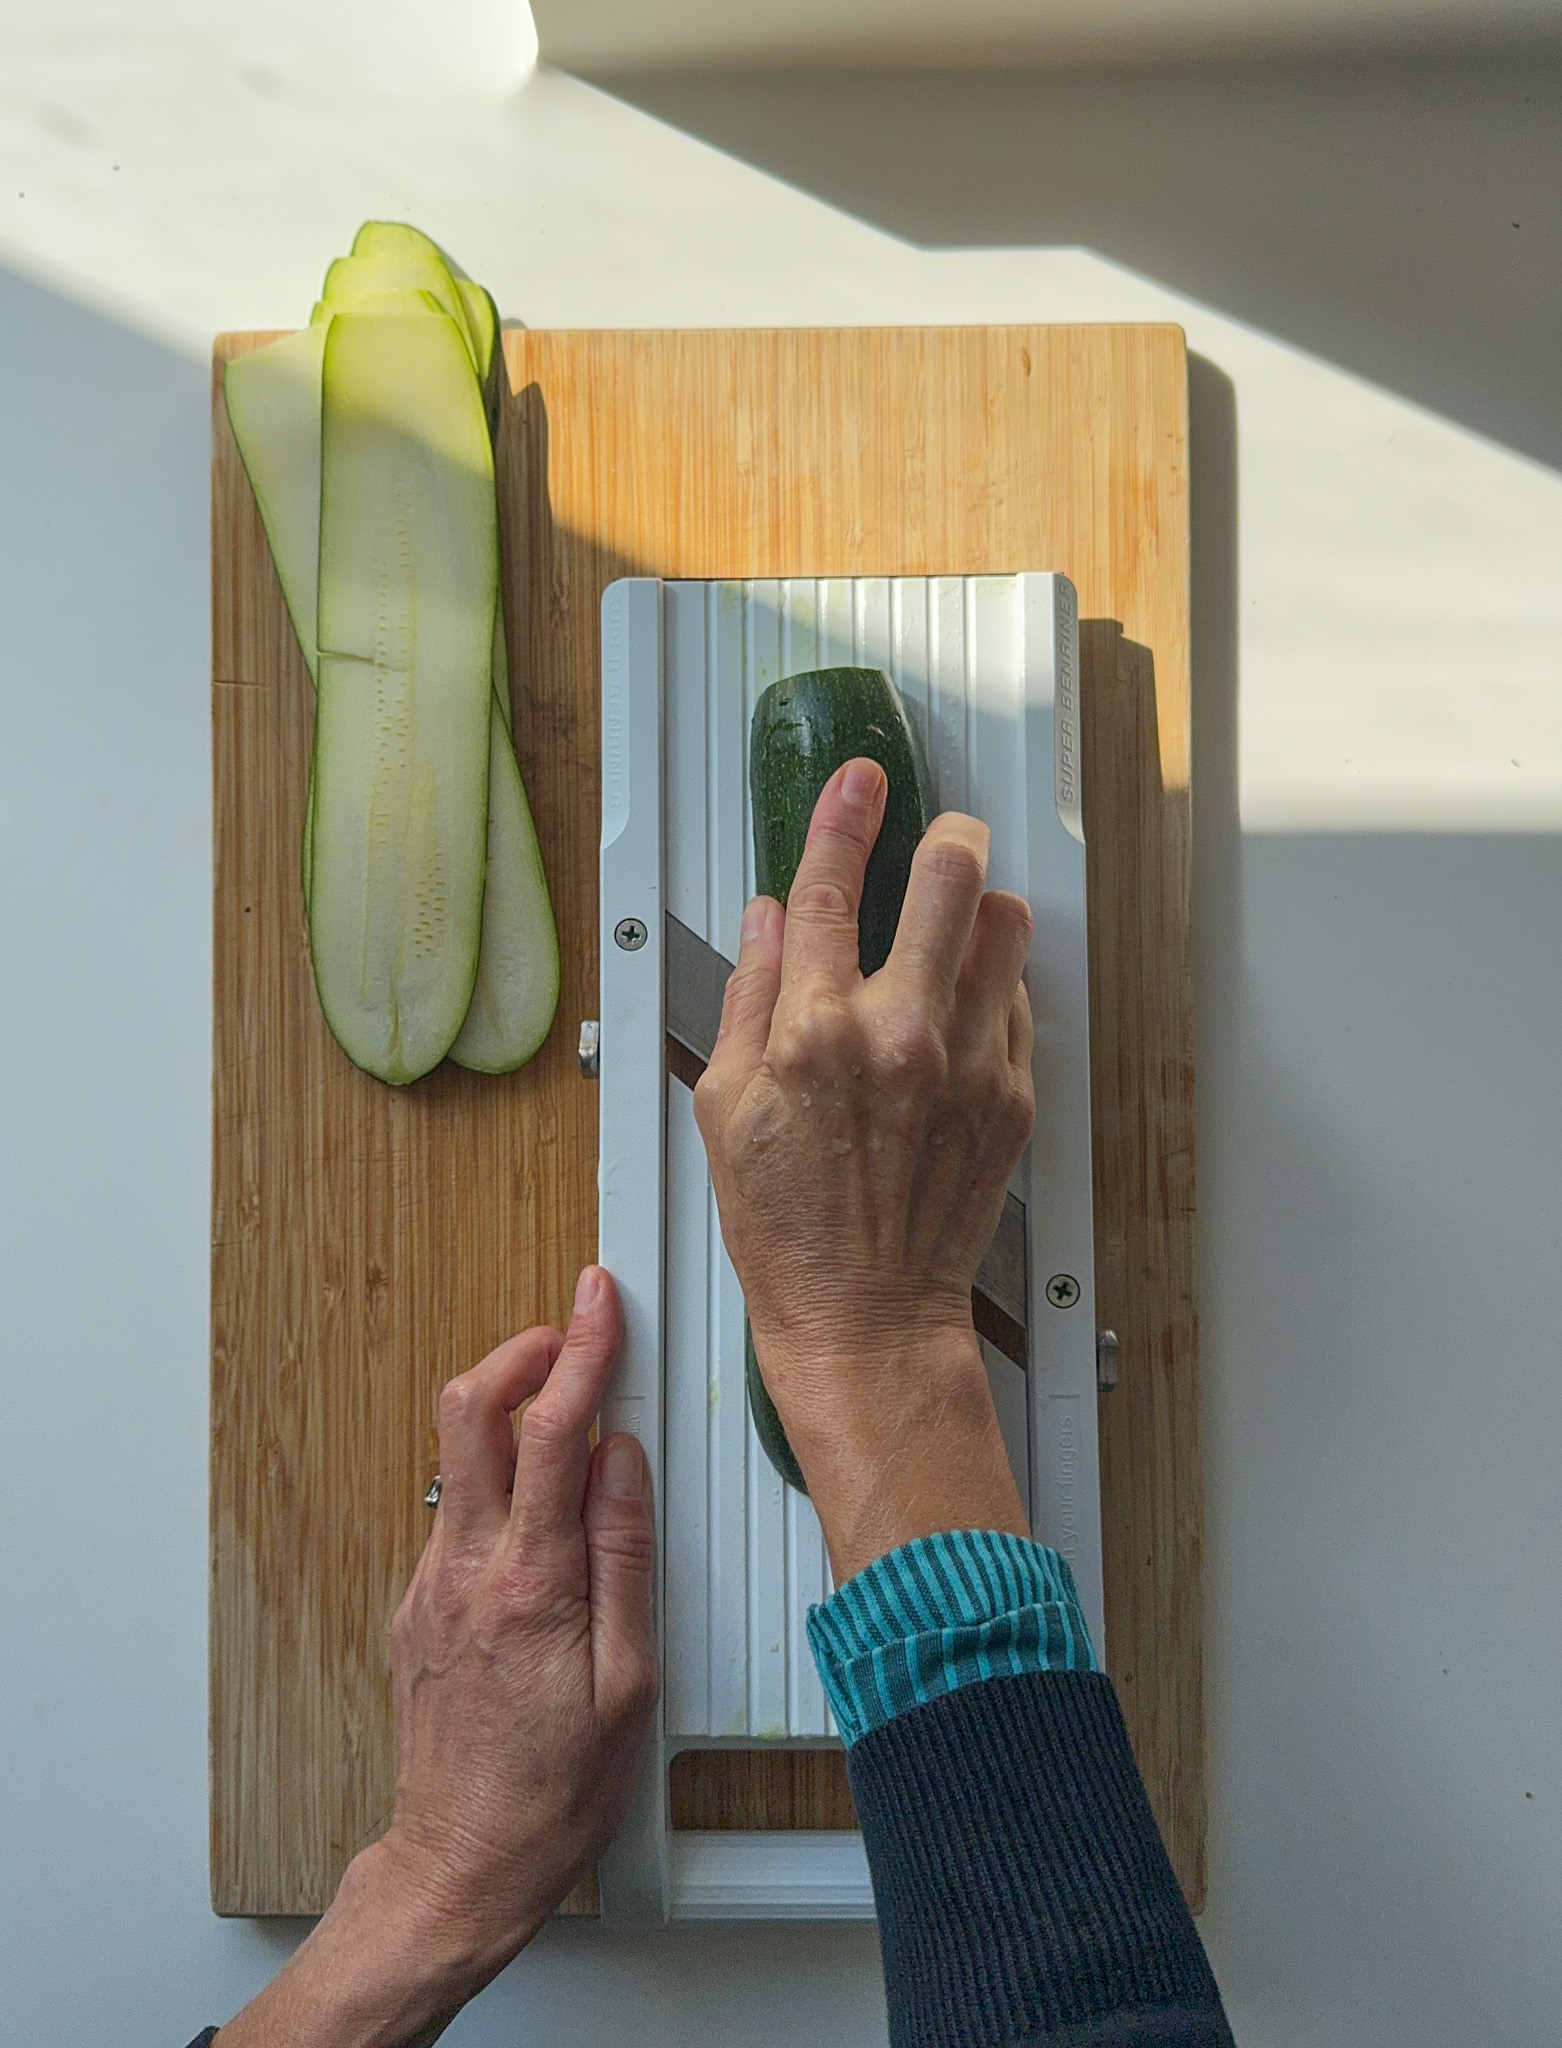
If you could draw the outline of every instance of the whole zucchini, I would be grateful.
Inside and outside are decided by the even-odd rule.
[[[801,859],[814,807],[826,782],[847,760],[869,757],[884,767],[889,783],[883,821],[867,866],[859,915],[859,963],[865,977],[881,968],[890,954],[909,879],[912,855],[935,815],[931,782],[923,745],[894,683],[877,668],[835,667],[787,676],[766,689],[756,705],[750,738],[750,778],[757,892],[786,903]],[[774,1468],[789,1485],[806,1494],[804,1478],[761,1376],[748,1321],[745,1316],[745,1379],[757,1435]]]
[[[786,1483],[806,1496],[808,1488],[760,1372],[749,1319],[744,1315],[745,1377],[748,1401],[760,1443],[772,1465]]]
[[[859,920],[859,959],[864,976],[877,971],[889,957],[909,877],[912,854],[935,814],[924,748],[893,682],[877,668],[835,667],[785,677],[766,689],[756,705],[751,732],[750,773],[757,892],[786,902],[802,855],[814,806],[826,782],[846,761],[859,756],[875,760],[887,771],[888,791],[882,827],[867,866]]]

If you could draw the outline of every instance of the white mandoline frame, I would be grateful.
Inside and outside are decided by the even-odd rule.
[[[1028,1204],[1031,1281],[1031,1371],[1007,1436],[1037,1534],[1069,1556],[1097,1645],[1102,1642],[1084,856],[1079,797],[1077,613],[1073,587],[1061,576],[792,580],[740,585],[620,580],[603,595],[599,1255],[619,1279],[626,1337],[601,1424],[639,1437],[658,1476],[659,1631],[664,1643],[664,1695],[631,1812],[601,1867],[603,1916],[620,1924],[675,1919],[868,1917],[873,1909],[865,1857],[856,1834],[672,1834],[667,1817],[667,1762],[683,1747],[833,1733],[798,1649],[818,1530],[801,1499],[748,1514],[745,1558],[734,1560],[699,1488],[699,1507],[667,1528],[663,1503],[696,1475],[668,1408],[690,1414],[689,1371],[664,1354],[698,1340],[689,1300],[709,1301],[712,1415],[732,1378],[734,1277],[712,1233],[697,1248],[698,1280],[666,1270],[691,1261],[689,1118],[680,1083],[664,1079],[664,913],[668,908],[729,957],[752,870],[747,813],[747,730],[754,697],[775,675],[840,662],[882,666],[896,678],[923,733],[941,804],[973,810],[994,828],[992,882],[1025,893],[1037,920],[1027,979],[1037,1023],[1036,1135],[1011,1185]],[[667,1618],[700,1616],[714,1638],[732,1601],[715,1580],[762,1576],[785,1527],[788,1643],[762,1643],[729,1615],[731,1643],[668,1641]],[[710,1424],[711,1466],[769,1474],[742,1405],[740,1349],[732,1409],[745,1414],[743,1439]],[[1045,1286],[1058,1273],[1078,1282],[1076,1305],[1052,1307]],[[988,1351],[1000,1404],[1012,1368]],[[647,934],[640,946],[617,942],[627,919]],[[766,1679],[767,1651],[792,1678]]]

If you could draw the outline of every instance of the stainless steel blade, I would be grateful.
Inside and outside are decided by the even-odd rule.
[[[718,1032],[726,983],[733,970],[731,963],[668,911],[665,916],[666,962],[666,1029],[670,1035],[702,1061],[708,1064]]]
[[[1025,1204],[1008,1192],[992,1242],[982,1260],[976,1278],[976,1288],[1023,1330],[1028,1329],[1028,1271],[1026,1213]]]
[[[719,1026],[724,993],[733,964],[669,912],[665,914],[666,974],[666,1027],[668,1036],[703,1065],[709,1062]],[[1025,1205],[1011,1193],[1007,1195],[994,1237],[979,1267],[975,1285],[979,1330],[1015,1363],[1028,1369],[1026,1335],[1030,1323],[1026,1215]],[[984,1303],[997,1314],[981,1315]]]

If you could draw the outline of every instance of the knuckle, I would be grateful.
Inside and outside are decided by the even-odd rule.
[[[949,1055],[941,1035],[927,1016],[912,1012],[887,1027],[883,1042],[883,1055],[889,1072],[920,1090],[939,1089],[946,1085],[950,1076]]]
[[[442,1428],[460,1424],[473,1413],[477,1403],[477,1391],[469,1374],[463,1374],[447,1382],[441,1391],[439,1398],[439,1420]]]
[[[783,1017],[779,1017],[773,1026],[766,1054],[766,1064],[778,1081],[785,1082],[807,1067],[810,1030],[803,1017],[789,1009]]]
[[[843,887],[827,879],[804,879],[794,884],[787,902],[787,916],[799,915],[807,922],[826,924],[855,920],[856,912],[852,899]]]
[[[778,1079],[788,1081],[813,1074],[833,1063],[842,1037],[840,1016],[834,1005],[820,1002],[807,1002],[791,1008],[774,1026],[766,1060]]]
[[[944,890],[978,894],[985,885],[986,867],[975,850],[963,841],[946,837],[923,839],[914,857],[928,878]]]
[[[764,962],[751,960],[740,960],[728,978],[723,997],[723,1008],[729,1014],[736,1014],[745,1010],[761,997],[770,977]]]
[[[1010,1087],[1006,1064],[990,1056],[976,1061],[960,1074],[954,1090],[980,1123],[989,1123],[1001,1120],[1008,1112]]]
[[[719,1075],[715,1070],[719,1051],[700,1077],[693,1091],[693,1109],[697,1127],[708,1144],[720,1131],[725,1120],[726,1102]]]
[[[533,1619],[548,1600],[548,1581],[544,1559],[539,1557],[536,1543],[524,1547],[507,1541],[499,1549],[494,1559],[490,1589],[496,1610],[506,1618],[524,1622]]]
[[[1011,1152],[1015,1118],[1010,1080],[1005,1065],[987,1057],[970,1063],[952,1079],[950,1093],[980,1152],[994,1157]]]
[[[654,1560],[654,1539],[649,1517],[641,1510],[625,1515],[619,1514],[599,1522],[593,1533],[593,1543],[599,1557],[633,1570],[650,1574]]]
[[[1025,898],[1004,891],[1001,900],[1008,915],[1027,949],[1034,934],[1035,919],[1031,906]]]
[[[984,898],[982,915],[1000,930],[1005,927],[1028,942],[1034,927],[1034,919],[1029,902],[1023,897],[1008,890],[992,890]]]
[[[1029,1137],[1034,1124],[1035,1112],[1034,1090],[1028,1072],[1011,1075],[1006,1088],[1002,1111],[1004,1124],[1014,1140],[1021,1146]]]
[[[570,1445],[576,1434],[573,1425],[556,1415],[544,1400],[533,1400],[523,1413],[520,1424],[521,1439],[529,1452],[547,1455]]]

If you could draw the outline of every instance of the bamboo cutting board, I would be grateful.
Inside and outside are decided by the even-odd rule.
[[[318,1913],[350,1859],[387,1821],[395,1778],[386,1630],[427,1531],[438,1388],[518,1327],[565,1319],[577,1270],[595,1254],[596,1095],[574,1062],[577,1020],[596,1015],[599,596],[615,576],[717,577],[1066,571],[1079,589],[1084,680],[1099,1320],[1121,1336],[1122,1381],[1101,1405],[1108,1660],[1176,1870],[1195,1909],[1205,1889],[1200,1466],[1195,1312],[1189,797],[1187,370],[1180,330],[1127,327],[505,334],[511,389],[497,459],[516,729],[561,931],[563,987],[553,1036],[529,1068],[497,1081],[448,1067],[401,1091],[359,1074],[330,1040],[313,993],[298,877],[311,696],[221,400],[221,365],[270,336],[227,335],[216,344],[213,428],[214,1031],[210,1717],[212,1896],[222,1914]],[[850,1803],[838,1757],[682,1756],[673,1769],[674,1822],[692,1827],[849,1826]]]

